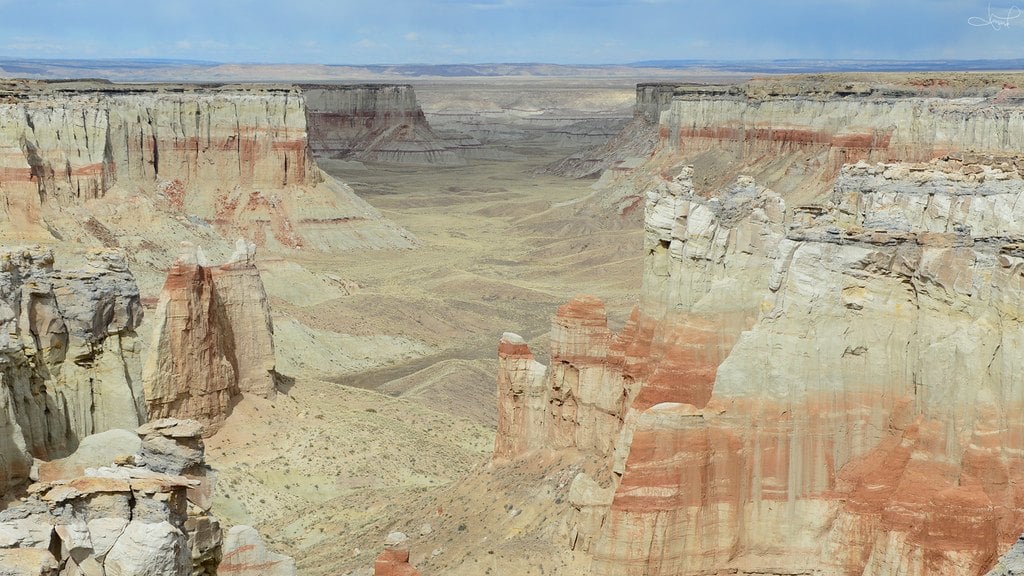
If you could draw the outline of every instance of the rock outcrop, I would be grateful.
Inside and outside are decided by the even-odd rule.
[[[272,321],[267,297],[254,260],[255,246],[240,239],[235,254],[229,262],[220,266],[209,266],[201,249],[189,246],[169,271],[155,315],[153,338],[142,376],[146,403],[150,418],[168,417],[194,419],[204,423],[206,436],[214,434],[230,412],[233,403],[240,394],[253,394],[266,398],[275,395],[275,362]]]
[[[133,428],[146,419],[142,397],[140,352],[135,330],[143,318],[137,286],[121,252],[102,250],[87,253],[87,266],[78,270],[55,270],[53,253],[44,248],[0,249],[0,408],[0,491],[27,478],[32,457],[47,459],[63,457],[74,451],[82,437],[115,428]]]
[[[259,533],[252,527],[240,525],[230,528],[224,537],[223,548],[223,557],[217,569],[217,574],[223,576],[295,576],[296,572],[294,561],[291,557],[278,554],[268,550]]]
[[[385,548],[375,561],[373,575],[378,576],[420,576],[419,572],[409,563],[408,537],[402,532],[393,532],[388,535],[385,541]]]
[[[135,437],[134,445],[142,445],[142,452],[85,469],[83,473],[41,481],[29,487],[29,496],[0,513],[0,561],[4,570],[14,569],[17,574],[47,575],[84,574],[100,576],[147,574],[158,576],[202,576],[220,573],[222,541],[219,521],[208,513],[209,506],[193,500],[191,493],[207,480],[198,422],[162,420],[139,428],[142,438]],[[96,461],[96,453],[72,455],[79,461]],[[159,446],[162,458],[152,458],[153,446]]]
[[[303,249],[328,250],[361,247],[410,247],[411,236],[387,221],[343,184],[321,172],[307,151],[305,106],[301,92],[294,86],[231,87],[166,85],[56,84],[25,82],[4,88],[5,103],[0,104],[0,185],[2,238],[57,240],[75,237],[100,245],[127,247],[136,258],[152,257],[170,261],[174,248],[164,238],[186,239],[211,245],[241,236],[261,246],[276,250]]]
[[[463,165],[466,160],[453,148],[455,142],[445,140],[433,131],[416,100],[413,86],[380,84],[339,85],[303,85],[302,90],[306,105],[310,147],[316,157],[346,159],[384,163],[436,165]]]
[[[646,254],[640,307],[620,335],[608,337],[582,312],[556,320],[548,379],[534,394],[550,401],[523,404],[522,422],[567,413],[562,390],[574,388],[577,365],[601,366],[603,378],[580,376],[572,398],[622,398],[622,410],[595,402],[611,435],[614,447],[579,440],[586,418],[564,418],[522,442],[521,426],[499,431],[498,447],[577,449],[604,463],[615,479],[609,499],[603,484],[581,475],[573,483],[571,545],[590,551],[595,575],[768,574],[982,574],[1024,531],[1021,485],[1024,399],[1016,353],[1024,334],[1019,318],[1024,231],[1017,199],[1024,187],[1024,157],[1003,151],[1022,149],[1024,112],[1012,102],[903,97],[867,92],[848,98],[775,93],[755,99],[738,89],[676,96],[662,119],[662,146],[644,169],[655,176],[644,189]],[[499,409],[509,404],[515,374],[504,366],[499,378]],[[525,344],[503,344],[506,353],[525,357]]]
[[[545,385],[546,367],[535,360],[526,342],[518,334],[504,333],[499,344],[498,395],[499,400],[495,458],[514,458],[546,446],[545,419],[546,390]]]

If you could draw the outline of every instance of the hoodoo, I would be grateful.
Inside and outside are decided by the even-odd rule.
[[[151,348],[143,373],[146,403],[151,418],[169,417],[194,419],[204,424],[206,435],[213,434],[229,414],[233,402],[240,394],[252,394],[267,398],[275,394],[275,362],[272,321],[266,294],[254,261],[255,246],[240,239],[231,260],[222,266],[209,266],[201,250],[189,245],[170,270],[157,309]]]

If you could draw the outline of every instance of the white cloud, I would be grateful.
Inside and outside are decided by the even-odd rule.
[[[410,42],[414,42],[419,41],[420,37],[419,33],[413,31],[405,34],[404,36],[405,40]]]
[[[356,42],[355,45],[358,48],[362,50],[378,50],[382,49],[387,48],[386,44],[379,43],[370,39],[364,38]]]

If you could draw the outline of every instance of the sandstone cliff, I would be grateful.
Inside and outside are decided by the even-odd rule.
[[[89,252],[87,266],[79,270],[55,270],[52,252],[37,247],[0,250],[0,406],[0,490],[25,479],[32,456],[45,459],[63,456],[74,450],[82,437],[113,428],[133,428],[146,419],[140,376],[141,362],[136,330],[142,318],[138,289],[121,253],[110,251]]]
[[[596,315],[559,310],[552,334],[552,365],[543,384],[528,386],[545,368],[528,364],[526,344],[504,341],[498,414],[519,405],[518,422],[547,421],[538,427],[500,426],[496,456],[573,447],[604,463],[616,480],[611,498],[585,476],[576,478],[575,528],[567,545],[582,545],[592,553],[594,575],[754,574],[983,574],[1024,530],[1021,502],[1021,387],[1015,352],[1024,330],[1018,320],[1020,243],[1024,235],[1016,199],[1024,188],[1022,157],[1005,151],[1022,149],[1024,111],[1011,102],[858,94],[851,98],[813,97],[804,92],[739,99],[738,90],[677,94],[662,119],[660,148],[635,177],[645,174],[645,265],[640,307],[619,336],[605,336]],[[611,446],[580,440],[580,430],[610,429]],[[568,308],[597,310],[598,302],[577,299]],[[533,403],[516,400],[516,390],[532,390]]]
[[[321,172],[307,151],[305,106],[301,92],[295,87],[178,86],[22,83],[3,87],[4,104],[0,104],[0,183],[2,238],[53,241],[77,237],[95,244],[126,247],[137,260],[170,262],[174,252],[166,237],[230,249],[224,240],[240,236],[271,249],[341,249],[355,247],[408,247],[412,238],[354,195],[348,187]]]
[[[151,418],[170,417],[196,419],[204,424],[207,437],[216,432],[228,415],[234,402],[240,394],[254,394],[265,398],[275,395],[275,361],[272,324],[267,296],[254,261],[255,245],[239,240],[236,252],[228,263],[220,266],[209,266],[201,250],[191,247],[175,263],[168,274],[155,315],[153,337],[142,376],[146,404]]]
[[[303,85],[302,90],[306,105],[310,147],[317,157],[347,159],[387,163],[438,165],[463,165],[466,161],[454,148],[455,142],[444,140],[433,131],[416,100],[415,91],[411,85],[366,84],[362,85]]]

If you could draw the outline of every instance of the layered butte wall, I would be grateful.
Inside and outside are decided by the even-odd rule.
[[[409,85],[363,84],[359,85],[303,85],[302,90],[306,105],[310,147],[317,157],[388,163],[434,165],[463,165],[465,160],[456,149],[459,143],[441,138],[429,125],[417,101],[414,89]]]
[[[328,250],[358,247],[410,247],[411,237],[353,194],[348,187],[321,172],[308,152],[305,106],[301,91],[291,86],[177,86],[7,82],[2,87],[3,102],[0,106],[0,195],[3,199],[1,238],[50,242],[78,238],[91,243],[125,248],[137,259],[168,263],[176,253],[178,241],[187,239],[225,254],[230,253],[230,242],[240,236],[272,250]]]
[[[602,328],[600,302],[579,297],[554,316],[550,368],[535,364],[524,342],[506,336],[500,347],[498,460],[529,457],[541,450],[579,450],[603,465],[613,479],[608,497],[582,498],[568,545],[586,549],[593,575],[765,574],[983,574],[1024,532],[1021,484],[1024,471],[1024,399],[1019,362],[1024,220],[1018,200],[1022,190],[1024,112],[1007,87],[986,96],[943,98],[852,87],[849,93],[769,90],[748,86],[677,94],[661,118],[659,148],[637,175],[644,173],[645,261],[641,304],[619,335]],[[602,485],[582,474],[572,483],[576,494],[599,493]]]

